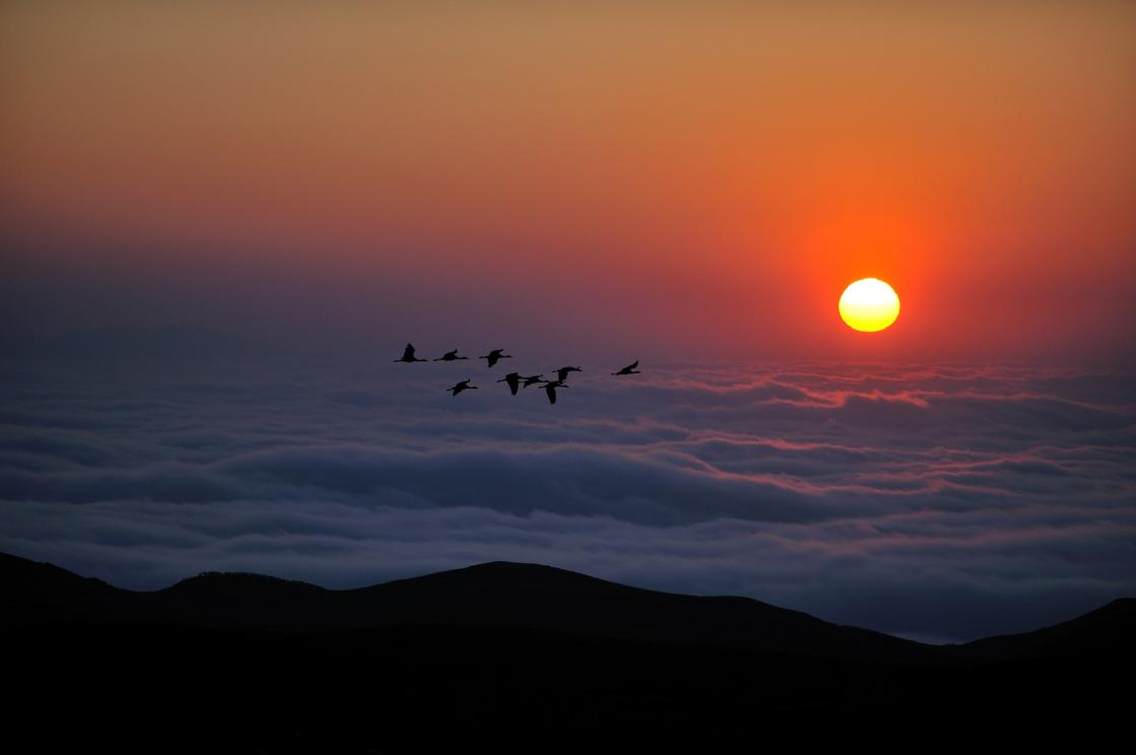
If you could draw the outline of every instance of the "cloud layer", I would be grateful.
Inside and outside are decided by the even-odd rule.
[[[353,370],[243,369],[71,374],[23,369],[6,372],[0,412],[0,548],[102,577],[125,587],[154,588],[207,568],[254,570],[344,587],[494,559],[544,562],[634,584],[679,591],[744,594],[834,620],[922,638],[964,639],[1059,621],[1136,589],[1136,384],[1130,375],[1025,368],[837,366],[669,368],[617,380],[598,368],[575,376],[555,407],[533,388],[513,399],[483,366],[377,364]],[[452,399],[442,388],[471,374],[482,389]]]

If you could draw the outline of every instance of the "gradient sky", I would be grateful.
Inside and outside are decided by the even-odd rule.
[[[0,4],[0,549],[131,587],[157,588],[208,568],[256,571],[343,587],[499,559],[545,563],[666,591],[748,595],[839,622],[939,641],[1038,628],[1136,592],[1136,162],[1136,4],[1125,2],[514,3],[168,2],[9,0]],[[857,334],[840,323],[836,301],[852,279],[885,278],[903,300],[899,322],[880,334]],[[513,396],[494,382],[507,369],[548,374],[564,363],[584,366],[552,407],[538,388]],[[503,347],[515,357],[489,371],[481,362],[391,364],[409,339],[425,357]],[[470,376],[481,389],[452,398],[443,389]],[[607,374],[637,358],[644,373],[618,379]]]
[[[1130,152],[1136,128],[1136,5],[1124,2],[852,3],[578,3],[525,7],[517,3],[163,3],[30,0],[0,7],[0,262],[5,342],[22,346],[79,328],[202,327],[266,343],[400,346],[408,338],[438,350],[474,341],[541,349],[551,341],[575,353],[651,357],[1009,360],[1110,363],[1131,361],[1136,293],[1136,170]],[[897,327],[876,337],[853,334],[839,323],[834,306],[844,284],[865,275],[885,278],[899,290],[904,309]]]

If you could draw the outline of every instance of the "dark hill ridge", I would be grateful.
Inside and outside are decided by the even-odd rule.
[[[1136,636],[1136,598],[1121,598],[1093,611],[1066,622],[1027,633],[989,637],[956,647],[972,657],[995,659],[1020,659],[1046,657],[1071,657],[1092,654],[1133,653],[1133,641]]]
[[[520,627],[615,639],[713,646],[756,652],[769,652],[870,661],[937,664],[948,658],[1001,659],[1111,651],[1125,646],[1136,629],[1136,599],[1122,599],[1072,621],[1030,633],[985,639],[965,645],[939,648],[859,628],[832,624],[806,614],[742,597],[702,597],[662,592],[632,587],[549,566],[503,562],[493,562],[350,590],[330,590],[306,583],[247,573],[209,572],[154,592],[131,592],[48,565],[0,553],[0,626],[23,626],[63,621],[102,624],[138,623],[221,628],[350,629],[387,626]]]
[[[915,660],[926,658],[926,646],[859,628],[835,625],[797,611],[780,608],[748,598],[691,596],[636,588],[549,566],[503,562],[493,562],[350,591],[353,597],[366,597],[365,604],[381,606],[386,618],[396,623],[525,625],[592,636],[726,646],[754,650],[868,659]]]
[[[878,738],[901,725],[940,737],[1005,729],[1019,742],[1025,722],[1041,722],[1047,738],[1059,725],[1075,730],[1079,742],[1119,730],[1129,719],[1127,688],[1136,665],[1131,647],[1136,602],[1122,599],[1073,621],[1024,635],[997,637],[958,647],[929,646],[818,619],[746,598],[685,596],[630,587],[546,566],[495,562],[352,590],[334,590],[255,574],[207,573],[154,592],[131,592],[48,565],[0,554],[0,639],[5,647],[6,735],[57,751],[98,743],[118,752],[395,752],[492,741],[494,751],[555,749],[634,739],[639,745],[687,742],[706,752],[767,741],[772,731],[812,743],[818,736]]]
[[[0,554],[0,625],[26,623],[47,623],[55,621],[82,621],[97,620],[102,615],[128,619],[131,606],[131,594],[95,578],[85,578],[51,564],[36,562],[7,554]]]
[[[96,580],[88,581],[56,567],[6,556],[0,566],[7,582],[28,584],[4,595],[5,621],[19,625],[61,619],[99,623],[141,622],[216,627],[269,627],[294,629],[353,628],[400,625],[517,626],[600,637],[723,646],[749,650],[893,661],[917,661],[930,657],[925,645],[866,630],[835,625],[808,615],[740,597],[697,597],[635,588],[544,565],[494,562],[351,590],[330,590],[305,583],[246,573],[208,572],[152,593],[117,589]]]

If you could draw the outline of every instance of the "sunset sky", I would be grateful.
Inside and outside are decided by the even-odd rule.
[[[0,247],[6,338],[22,342],[79,327],[205,326],[265,342],[392,343],[413,339],[447,348],[469,337],[540,347],[551,339],[578,352],[679,357],[1111,361],[1131,359],[1136,287],[1136,170],[1130,155],[1136,120],[1136,7],[1126,2],[541,4],[167,3],[29,1],[5,3],[0,13]],[[840,325],[834,304],[845,284],[866,275],[891,281],[903,300],[903,318],[885,337],[860,337]]]
[[[0,549],[135,588],[157,588],[210,568],[258,571],[342,588],[500,559],[549,564],[665,591],[746,595],[841,622],[938,642],[1035,629],[1136,593],[1136,3],[1116,0],[947,2],[170,2],[7,0],[0,4]],[[879,333],[859,333],[842,324],[836,304],[849,282],[874,276],[893,285],[901,303],[897,322]],[[496,382],[508,370],[548,376],[561,365],[582,365],[553,407],[538,387],[514,396]],[[490,370],[484,362],[393,364],[409,340],[427,360],[455,348],[473,358],[499,346],[514,357]],[[469,377],[478,388],[451,398],[446,388]],[[638,358],[641,375],[609,374]]]

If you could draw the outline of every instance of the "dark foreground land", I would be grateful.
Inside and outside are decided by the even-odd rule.
[[[0,636],[4,654],[4,741],[33,743],[29,751],[56,752],[71,744],[86,749],[223,752],[431,752],[444,745],[535,752],[581,746],[606,751],[617,742],[696,744],[701,751],[725,750],[727,741],[763,742],[774,732],[800,743],[912,731],[929,743],[968,731],[998,730],[1015,738],[1075,730],[1081,746],[1090,746],[1094,734],[1121,731],[1132,717],[1136,599],[1121,599],[1072,621],[1034,632],[945,647],[929,646],[818,619],[749,599],[686,596],[636,589],[549,567],[498,562],[345,592],[247,574],[204,574],[157,592],[129,592],[55,567],[0,554]]]

